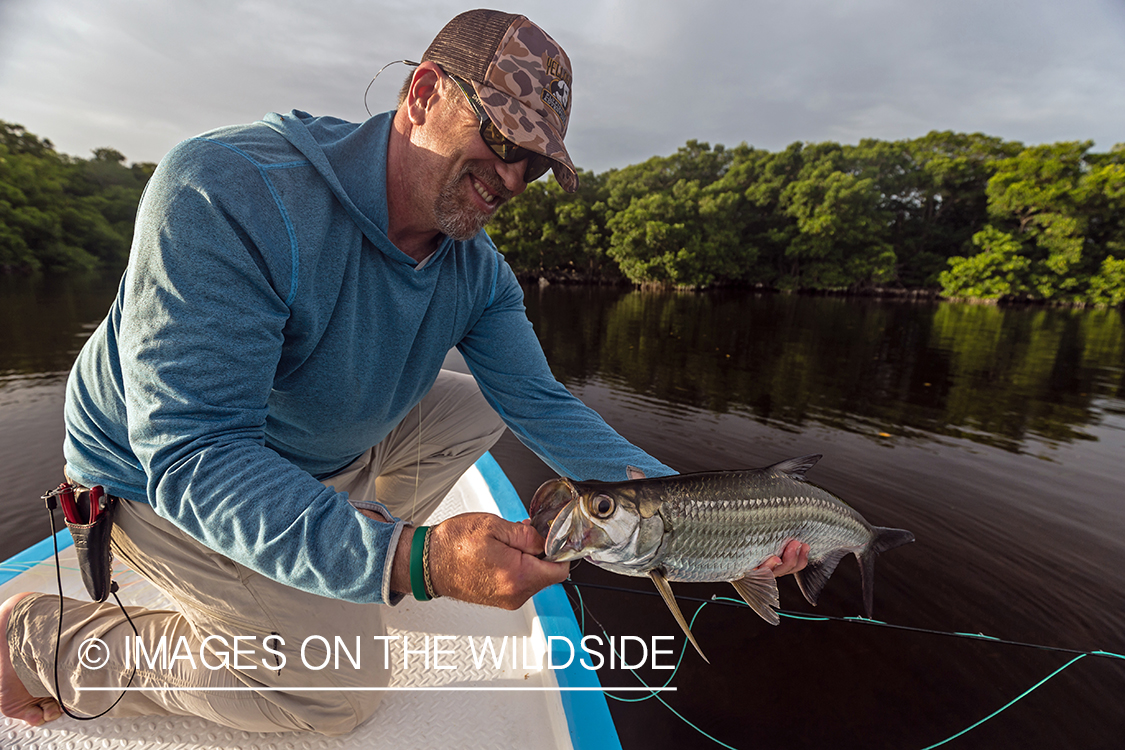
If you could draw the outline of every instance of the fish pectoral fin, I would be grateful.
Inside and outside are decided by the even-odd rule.
[[[710,660],[705,656],[690,630],[688,624],[683,615],[673,594],[669,582],[660,570],[650,570],[649,574],[661,596],[688,639],[707,664]]]
[[[734,580],[730,582],[744,601],[760,616],[772,625],[779,625],[780,619],[776,611],[779,606],[779,598],[776,580],[771,570],[767,568],[757,568],[745,574],[743,578]]]
[[[852,550],[848,548],[841,548],[829,552],[819,559],[814,560],[810,559],[804,569],[794,574],[799,588],[804,597],[811,605],[816,606],[819,595],[836,568],[841,559]]]

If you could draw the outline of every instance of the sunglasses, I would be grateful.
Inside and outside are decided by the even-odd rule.
[[[486,112],[469,83],[455,75],[447,74],[457,85],[465,96],[480,121],[479,133],[483,140],[497,157],[509,165],[527,159],[524,177],[524,182],[529,184],[542,176],[553,167],[554,161],[548,157],[516,144],[503,135]]]

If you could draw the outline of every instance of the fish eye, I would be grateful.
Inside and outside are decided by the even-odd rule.
[[[591,505],[591,509],[595,516],[599,518],[606,518],[613,514],[616,508],[616,504],[612,497],[605,495],[597,495],[592,500]]]

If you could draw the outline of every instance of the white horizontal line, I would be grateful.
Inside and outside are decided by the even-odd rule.
[[[126,692],[223,692],[240,691],[263,692],[329,691],[336,692],[369,691],[398,692],[437,692],[450,691],[513,692],[647,692],[676,692],[676,687],[649,688],[643,687],[536,687],[468,686],[392,687],[250,687],[84,687],[81,691]]]

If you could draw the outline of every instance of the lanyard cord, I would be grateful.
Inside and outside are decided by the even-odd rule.
[[[57,536],[53,512],[55,505],[53,496],[48,503],[48,510],[51,526],[51,536],[53,540],[59,598],[59,620],[57,632],[54,657],[54,676],[55,698],[63,712],[68,716],[77,720],[91,720],[103,716],[115,707],[125,695],[136,673],[137,666],[135,663],[128,682],[120,695],[110,706],[100,713],[92,716],[80,716],[73,713],[63,703],[59,686],[58,665],[58,656],[60,648],[63,623],[63,596]],[[117,594],[118,586],[116,582],[112,582],[111,589],[113,596],[137,638],[139,639],[139,634],[136,627],[121,602]]]

